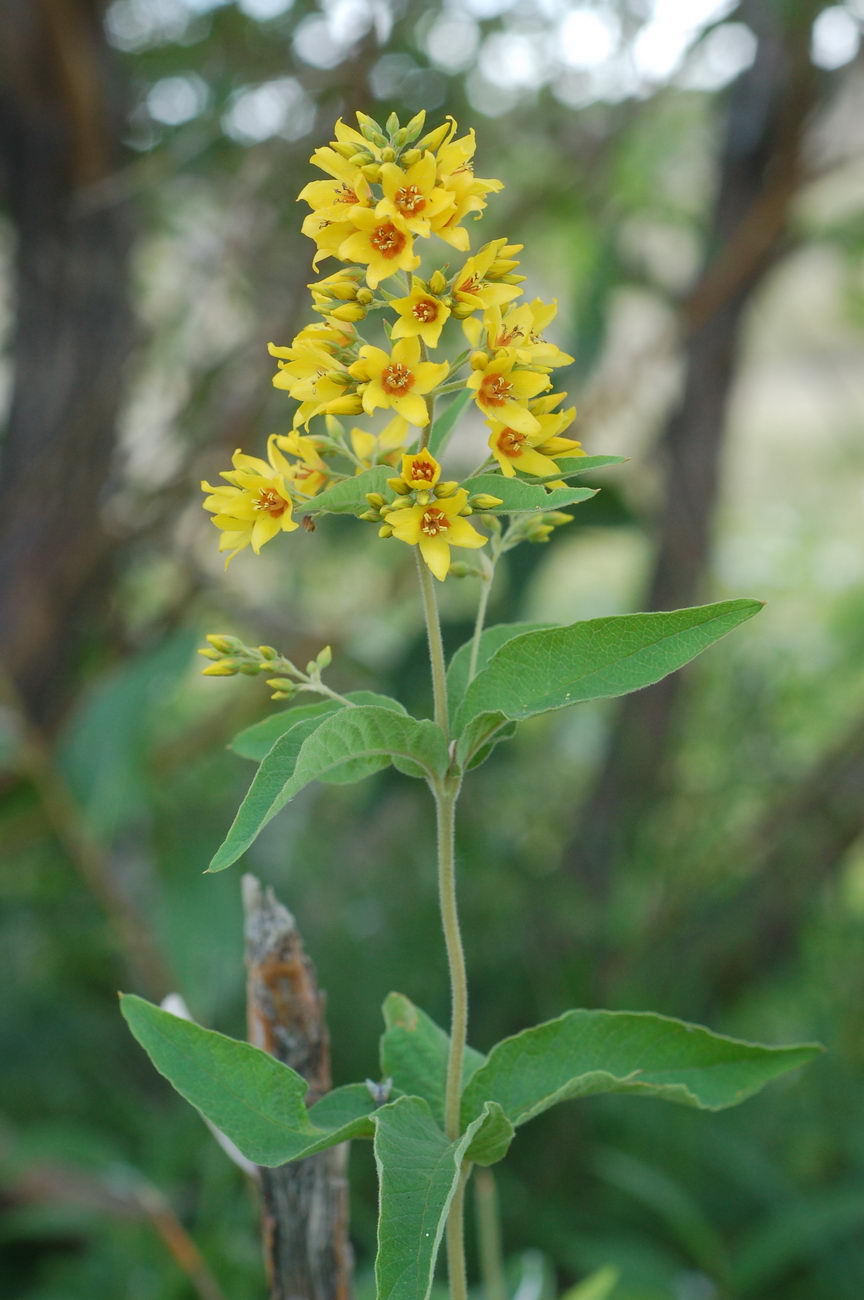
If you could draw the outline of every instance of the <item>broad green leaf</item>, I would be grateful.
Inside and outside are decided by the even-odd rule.
[[[383,1005],[385,1031],[380,1042],[381,1075],[391,1077],[400,1092],[422,1098],[427,1102],[437,1123],[443,1124],[447,1065],[450,1040],[448,1034],[406,997],[397,993],[389,993]],[[467,1046],[463,1066],[463,1086],[484,1061],[486,1057]]]
[[[485,629],[481,634],[477,658],[475,673],[485,668],[494,653],[510,640],[527,632],[547,629],[555,625],[544,623],[521,622],[517,623],[496,625]],[[451,714],[455,712],[462,700],[469,683],[469,670],[473,638],[457,649],[448,665],[447,674],[447,687],[449,707]]]
[[[326,699],[314,704],[300,705],[278,711],[239,732],[231,742],[230,748],[242,757],[261,762],[277,740],[298,723],[314,717],[322,718],[345,706],[339,700]],[[405,714],[404,706],[390,697],[363,690],[350,692],[345,698],[355,705],[375,705]]]
[[[274,1166],[313,1154],[350,1138],[372,1136],[375,1104],[365,1084],[334,1090],[309,1109],[304,1105],[307,1081],[265,1051],[179,1018],[133,995],[121,996],[121,1010],[132,1032],[159,1071],[183,1097],[232,1140],[247,1158],[263,1166]]]
[[[561,1300],[608,1300],[613,1294],[619,1278],[618,1271],[611,1267],[605,1267],[566,1292]]]
[[[601,1093],[628,1093],[659,1098],[702,1109],[719,1110],[739,1103],[782,1074],[809,1062],[823,1050],[816,1044],[768,1047],[717,1035],[702,1027],[650,1013],[573,1010],[553,1020],[502,1041],[490,1053],[484,1065],[472,1076],[463,1095],[463,1124],[473,1120],[487,1102],[496,1101],[514,1125],[521,1124],[561,1101]]]
[[[450,1142],[436,1123],[427,1103],[418,1097],[404,1097],[379,1109],[375,1118],[375,1155],[380,1185],[380,1204],[376,1266],[377,1300],[427,1300],[431,1290],[437,1256],[449,1208],[461,1177],[461,1165],[476,1135],[486,1121],[486,1111],[475,1120],[457,1142]]]
[[[335,484],[318,494],[303,505],[303,512],[307,514],[327,512],[336,513],[358,514],[368,509],[366,494],[375,492],[382,493],[386,490],[387,479],[393,475],[393,469],[385,465],[372,468]]]
[[[459,737],[458,756],[464,764],[507,721],[517,721],[586,700],[626,694],[659,681],[760,610],[760,601],[740,599],[677,611],[608,617],[576,623],[567,627],[531,632],[515,637],[500,648],[470,684],[454,718],[454,731]]]
[[[215,873],[233,864],[248,848],[276,813],[307,785],[349,762],[379,758],[412,775],[419,774],[430,780],[445,773],[450,762],[447,741],[439,728],[430,720],[417,720],[378,706],[358,706],[350,709],[344,708],[321,720],[313,718],[297,725],[277,741],[260,766],[222,845],[207,870]]]
[[[428,445],[430,453],[439,460],[455,428],[459,418],[470,403],[474,395],[473,390],[466,389],[464,393],[458,394],[437,417],[434,421],[429,436]]]
[[[532,477],[530,481],[537,483],[542,483],[575,477],[585,473],[604,468],[616,464],[625,463],[628,458],[614,455],[590,456],[563,458],[557,462],[558,470],[557,474],[540,477]]]
[[[480,474],[466,483],[471,494],[490,494],[500,499],[503,503],[482,513],[491,514],[539,513],[561,509],[587,500],[596,495],[598,489],[571,486],[549,489],[537,483],[533,483],[517,478],[508,478],[498,474]]]

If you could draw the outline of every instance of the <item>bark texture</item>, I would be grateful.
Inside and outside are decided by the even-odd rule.
[[[44,725],[68,694],[68,675],[80,652],[84,629],[91,620],[98,627],[107,607],[112,541],[103,524],[101,506],[110,469],[124,369],[133,336],[127,292],[130,222],[124,203],[96,204],[92,187],[118,167],[124,113],[114,74],[114,60],[104,35],[100,0],[6,0],[0,54],[0,186],[16,235],[15,269],[16,321],[12,342],[13,386],[0,459],[0,653],[31,715]]]
[[[275,1169],[260,1169],[264,1247],[271,1300],[350,1300],[353,1261],[348,1235],[347,1144]],[[255,877],[243,877],[247,974],[247,1019],[249,1040],[304,1076],[309,1082],[308,1104],[312,1104],[332,1087],[324,995],[318,989],[314,967],[306,954],[292,914]]]

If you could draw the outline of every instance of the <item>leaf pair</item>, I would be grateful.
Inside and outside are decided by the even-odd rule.
[[[373,1136],[380,1183],[380,1210],[376,1272],[378,1300],[428,1300],[447,1214],[465,1163],[493,1164],[505,1156],[517,1126],[562,1100],[603,1093],[633,1093],[714,1111],[737,1104],[783,1073],[806,1063],[821,1050],[817,1045],[769,1048],[714,1034],[705,1029],[653,1014],[575,1010],[502,1041],[486,1057],[470,1048],[465,1057],[461,1137],[452,1143],[441,1129],[449,1040],[445,1032],[406,998],[392,993],[385,1003],[385,1031],[381,1043],[381,1070],[394,1078],[394,1100],[377,1108],[366,1085],[339,1087],[306,1109],[306,1080],[265,1052],[174,1016],[134,996],[122,997],[122,1011],[135,1037],[170,1083],[253,1162],[269,1166],[303,1158],[349,1139]]]

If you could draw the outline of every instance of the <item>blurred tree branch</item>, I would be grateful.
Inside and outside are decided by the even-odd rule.
[[[715,199],[698,280],[679,307],[684,343],[684,373],[681,395],[661,436],[660,453],[665,465],[663,499],[653,572],[642,605],[648,609],[670,609],[698,602],[710,556],[712,527],[729,401],[738,370],[742,323],[755,294],[782,254],[790,210],[804,178],[805,131],[819,98],[819,75],[810,60],[811,29],[824,0],[797,0],[784,11],[755,1],[741,7],[741,15],[759,36],[756,59],[731,87]],[[601,767],[579,814],[578,830],[565,853],[570,867],[600,897],[606,896],[615,857],[628,843],[641,815],[658,796],[685,674],[680,673],[626,699],[618,710]]]

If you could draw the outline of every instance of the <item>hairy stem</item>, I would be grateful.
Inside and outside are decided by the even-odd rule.
[[[480,642],[484,626],[488,603],[491,592],[493,573],[483,574],[481,579],[482,583],[471,646],[468,674],[468,682],[472,681],[476,673]]]
[[[446,685],[446,669],[436,596],[432,576],[418,549],[416,555],[421,595],[426,625],[431,668],[435,721],[449,739],[449,720]]]
[[[457,1189],[453,1199],[446,1227],[446,1237],[450,1294],[451,1300],[467,1300],[468,1296],[464,1241],[464,1191],[470,1167],[466,1165],[463,1169]]]

